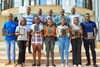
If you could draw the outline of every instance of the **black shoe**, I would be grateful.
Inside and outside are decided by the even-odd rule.
[[[30,51],[27,52],[30,54],[32,54],[32,52]]]
[[[70,54],[72,51],[71,49]]]
[[[37,66],[40,66],[42,64],[38,63]]]
[[[47,63],[46,66],[49,66],[49,63]]]
[[[98,65],[97,64],[93,64],[94,67],[98,67]]]
[[[36,63],[33,63],[32,66],[36,66]]]
[[[51,65],[55,67],[56,66],[54,63]]]
[[[91,64],[92,63],[87,63],[86,66],[90,66]]]

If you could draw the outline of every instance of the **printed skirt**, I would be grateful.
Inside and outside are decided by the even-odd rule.
[[[42,35],[40,34],[33,34],[31,40],[31,44],[34,45],[42,45],[43,41]]]

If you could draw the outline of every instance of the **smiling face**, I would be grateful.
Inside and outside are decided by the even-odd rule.
[[[61,16],[65,16],[64,15],[65,12],[63,8],[60,12]]]
[[[48,13],[49,16],[52,16],[53,12],[51,9],[50,9]]]
[[[85,15],[85,20],[88,21],[90,20],[90,15],[91,14],[87,13]]]
[[[34,21],[35,21],[36,24],[38,24],[40,20],[39,17],[35,17]]]
[[[53,21],[52,20],[48,20],[48,26],[52,26],[53,25]]]
[[[60,25],[65,25],[66,23],[66,19],[62,18],[60,22],[62,24]]]
[[[11,22],[13,19],[13,14],[11,13],[9,13],[8,17]]]
[[[75,8],[72,8],[71,11],[72,14],[75,14],[76,11]]]
[[[22,18],[20,22],[20,25],[25,26],[26,24],[26,19],[24,18]]]
[[[39,8],[38,13],[40,15],[42,15],[42,10],[43,9]]]
[[[29,8],[28,6],[26,11],[28,15],[29,13],[30,15],[31,10],[30,6]]]
[[[76,17],[72,20],[74,20],[74,24],[76,24],[76,26],[79,22],[79,21],[78,17]]]

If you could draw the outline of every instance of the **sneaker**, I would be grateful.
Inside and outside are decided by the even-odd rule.
[[[98,65],[97,64],[93,64],[94,67],[98,67]]]
[[[74,65],[74,67],[78,66],[76,65]]]
[[[6,66],[11,64],[11,62],[8,62],[4,65]]]
[[[62,62],[61,67],[64,67],[64,64]]]
[[[12,62],[13,67],[14,66],[16,66],[18,65],[14,62]]]
[[[92,63],[87,63],[86,66],[90,66],[91,64]]]
[[[68,67],[67,63],[65,67]]]
[[[16,67],[24,67],[22,66],[24,65],[20,64]]]
[[[78,67],[81,67],[81,65],[78,65]]]

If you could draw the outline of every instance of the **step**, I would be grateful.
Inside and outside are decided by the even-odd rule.
[[[14,67],[12,65],[4,66],[5,65],[0,63],[0,67]],[[32,65],[33,64],[29,63],[25,63],[25,67],[34,67],[30,65]],[[95,67],[91,64],[90,66],[85,66],[85,64],[82,64],[82,67]],[[41,64],[41,66],[39,67],[46,67],[48,66],[44,66],[47,64]],[[60,65],[62,64],[56,64],[56,67],[62,67]],[[75,67],[71,64],[68,64],[69,67]],[[98,64],[99,67],[100,65],[100,63],[96,63]],[[50,66],[47,67],[53,67],[51,64]],[[33,66],[36,67],[38,66]],[[18,67],[17,65],[16,67]]]

